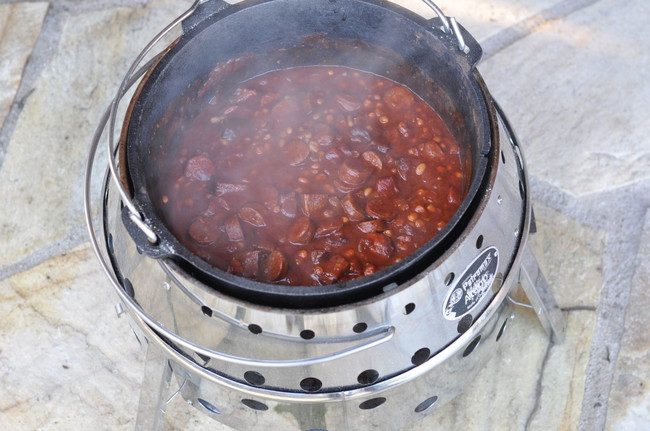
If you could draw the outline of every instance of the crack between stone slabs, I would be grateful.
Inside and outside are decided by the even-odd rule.
[[[68,17],[73,13],[79,13],[116,7],[137,7],[147,5],[154,0],[143,0],[136,2],[129,0],[106,0],[82,2],[68,0],[52,0],[46,1],[49,5],[38,36],[27,61],[23,69],[21,79],[12,104],[8,113],[0,127],[0,172],[2,169],[3,163],[15,129],[27,99],[35,89],[36,84],[46,66],[54,57],[60,44],[63,28]],[[24,3],[25,1],[0,0],[0,4],[13,4]]]
[[[605,190],[591,193],[577,197],[548,182],[529,175],[530,187],[533,200],[549,207],[584,225],[609,233],[614,233],[625,230],[642,228],[642,219],[633,220],[637,216],[643,216],[644,209],[650,207],[650,179]],[[619,222],[625,218],[631,219],[637,223],[630,223],[627,228]],[[612,214],[617,209],[623,209],[623,215]],[[635,216],[623,217],[631,211],[635,212]]]
[[[100,363],[102,367],[112,373],[121,368],[99,345],[89,342],[89,333],[85,327],[75,326],[70,322],[66,322],[48,315],[44,313],[30,301],[31,297],[23,295],[20,291],[14,289],[16,296],[22,299],[22,303],[18,306],[22,310],[29,309],[39,318],[43,320],[48,327],[58,330],[66,328],[72,334],[78,335],[83,342],[86,349],[94,352],[93,356],[96,362]],[[123,377],[126,382],[137,386],[139,382],[130,378],[129,376],[124,375]],[[143,349],[136,349],[135,353],[137,357],[136,361],[141,359],[143,353]],[[70,365],[66,364],[62,364],[64,369],[69,369]]]
[[[65,18],[57,8],[50,5],[44,17],[40,32],[32,49],[28,59],[22,71],[22,76],[11,107],[0,129],[0,170],[2,170],[6,152],[10,144],[12,136],[26,101],[33,91],[38,80],[45,66],[49,63],[56,53],[56,48],[59,44]]]
[[[527,418],[525,423],[524,430],[529,430],[531,425],[532,421],[538,412],[541,404],[542,386],[543,378],[553,344],[551,335],[548,335],[548,341],[547,346],[540,368],[537,379],[535,393],[535,403],[530,413]]]
[[[566,0],[555,4],[509,27],[504,29],[482,41],[481,44],[484,53],[483,58],[487,59],[498,53],[516,42],[532,34],[545,25],[551,22],[569,15],[579,10],[596,3],[602,0]]]
[[[606,235],[606,243],[602,258],[603,266],[603,277],[600,300],[596,310],[597,316],[593,334],[589,358],[585,372],[585,387],[578,429],[587,431],[596,431],[603,430],[606,424],[607,403],[620,347],[620,341],[625,330],[625,314],[628,304],[639,252],[646,213],[650,207],[650,180],[643,180],[630,184],[577,197],[546,182],[531,177],[531,189],[533,197],[538,201],[560,212],[564,215],[584,225],[603,231]]]
[[[15,275],[33,268],[50,259],[67,252],[87,242],[88,242],[88,232],[85,225],[80,224],[73,226],[67,236],[36,251],[19,261],[6,266],[0,269],[0,282]]]
[[[597,307],[595,306],[578,305],[576,306],[561,307],[561,310],[565,312],[584,311],[589,311],[593,312],[597,310]]]
[[[552,348],[556,344],[552,342],[552,336],[549,336],[548,341],[547,348],[541,365],[536,384],[535,397],[535,403],[525,423],[524,429],[529,430],[536,415],[539,411],[543,389],[543,384],[544,376]],[[591,306],[569,306],[561,308],[566,319],[569,314],[575,312],[595,312],[597,307]]]
[[[585,373],[585,389],[580,420],[578,426],[580,430],[598,431],[605,428],[607,415],[608,401],[620,348],[620,342],[625,331],[625,316],[633,283],[634,274],[636,269],[638,252],[640,247],[640,234],[644,226],[635,226],[631,221],[629,225],[635,227],[615,232],[609,231],[604,260],[603,275],[603,284],[588,364]],[[642,220],[646,217],[639,217],[638,211],[629,208],[631,214],[626,216]]]

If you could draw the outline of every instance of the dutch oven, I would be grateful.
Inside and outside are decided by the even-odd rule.
[[[486,88],[475,66],[481,55],[480,45],[461,27],[457,26],[458,36],[440,30],[443,24],[440,18],[429,20],[389,2],[370,0],[281,0],[247,1],[242,4],[231,5],[218,0],[209,0],[199,5],[196,11],[183,21],[183,35],[171,45],[144,77],[132,100],[122,129],[120,163],[123,185],[130,191],[133,204],[157,238],[153,242],[133,221],[126,206],[123,210],[123,221],[141,251],[156,259],[171,259],[190,274],[218,291],[242,300],[264,305],[294,308],[321,308],[359,301],[379,294],[394,283],[398,285],[423,271],[449,248],[470,220],[491,176],[489,160],[491,156],[495,119],[494,108]],[[321,286],[290,286],[265,283],[234,275],[214,267],[191,252],[173,235],[163,221],[153,199],[158,172],[153,169],[152,157],[164,149],[152,138],[164,122],[167,110],[178,98],[200,87],[216,66],[232,64],[228,78],[241,82],[269,71],[300,66],[329,65],[344,66],[382,76],[405,85],[431,106],[448,125],[461,150],[465,180],[465,197],[453,218],[434,238],[404,260],[376,273],[346,282]],[[458,35],[465,44],[459,50]]]

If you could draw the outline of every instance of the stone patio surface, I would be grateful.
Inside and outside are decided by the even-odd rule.
[[[436,410],[407,431],[444,430],[650,430],[650,212],[650,37],[650,3],[646,0],[436,0],[447,15],[456,17],[481,43],[485,54],[478,68],[521,139],[531,182],[538,231],[529,241],[569,325],[564,344],[552,344],[533,313],[522,307],[496,355],[464,394]],[[128,317],[117,318],[113,305],[118,302],[91,249],[83,218],[82,188],[88,149],[97,124],[131,62],[149,39],[192,3],[188,0],[54,0],[47,2],[0,0],[0,430],[133,430],[145,355],[133,336]],[[170,402],[165,420],[168,430],[231,430],[194,410],[177,397]],[[433,13],[417,0],[398,1],[430,18]]]

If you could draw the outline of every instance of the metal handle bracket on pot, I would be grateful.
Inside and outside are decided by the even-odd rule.
[[[222,0],[199,0],[197,6],[192,13],[182,21],[183,32],[186,33],[211,16],[224,10],[233,5]]]
[[[435,12],[441,23],[440,29],[445,33],[454,36],[457,40],[458,49],[467,55],[471,50],[469,46],[465,42],[464,37],[455,18],[446,16],[440,8],[431,0],[422,0],[425,4]]]

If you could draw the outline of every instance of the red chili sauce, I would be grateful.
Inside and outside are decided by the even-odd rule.
[[[407,88],[379,76],[343,67],[312,66],[273,71],[242,83],[229,94],[215,94],[197,116],[184,126],[180,146],[167,150],[159,168],[170,172],[157,183],[159,202],[155,202],[165,223],[184,246],[207,262],[230,273],[265,282],[302,286],[337,283],[374,273],[405,258],[436,235],[457,211],[462,199],[463,177],[458,146],[445,124],[432,108]]]

